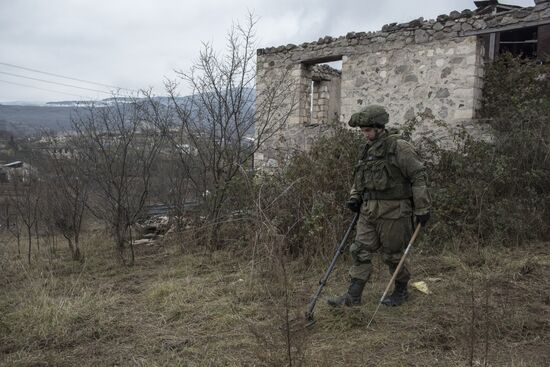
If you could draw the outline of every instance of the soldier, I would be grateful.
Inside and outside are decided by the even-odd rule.
[[[402,253],[413,233],[413,215],[423,227],[430,218],[430,199],[426,184],[427,180],[424,165],[410,143],[404,140],[397,134],[392,134],[384,128],[390,117],[383,106],[371,105],[352,115],[348,124],[352,127],[360,127],[363,134],[368,141],[355,168],[353,184],[347,206],[351,211],[361,213],[356,228],[355,242],[350,247],[353,263],[349,272],[351,281],[347,292],[341,296],[329,299],[328,304],[333,307],[359,305],[364,287],[372,272],[372,259],[375,252],[380,251],[384,262],[388,265],[391,275],[395,270],[400,260]],[[408,299],[407,285],[411,275],[404,265],[396,277],[393,293],[382,302],[389,306],[399,306]]]

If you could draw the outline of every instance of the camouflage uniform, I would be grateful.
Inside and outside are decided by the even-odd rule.
[[[413,229],[413,215],[425,223],[429,219],[430,199],[427,189],[425,167],[411,144],[384,129],[374,140],[367,143],[355,168],[353,184],[348,205],[353,210],[360,210],[360,216],[357,224],[355,241],[350,248],[353,263],[350,269],[351,284],[347,294],[328,301],[331,306],[360,304],[362,290],[372,273],[372,257],[379,250],[392,275],[400,260],[403,251],[412,235]],[[354,114],[349,122],[350,126],[383,128],[388,120],[388,114],[382,106],[369,106],[361,112]],[[399,305],[407,299],[407,284],[411,275],[404,265],[396,278],[394,294],[388,298],[386,304]]]
[[[411,144],[394,135],[384,132],[376,140],[367,144],[361,158],[356,167],[354,184],[351,190],[350,197],[362,202],[355,241],[350,248],[353,262],[350,272],[351,277],[368,281],[372,271],[371,261],[374,253],[380,249],[384,261],[389,267],[391,273],[396,268],[404,249],[412,235],[413,230],[412,221],[412,215],[425,215],[429,213],[430,201],[426,185],[426,176],[424,167]],[[407,282],[411,276],[404,266],[397,277],[398,281]]]

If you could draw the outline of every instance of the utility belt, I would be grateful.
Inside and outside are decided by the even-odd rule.
[[[384,191],[364,191],[362,195],[363,201],[374,200],[397,200],[410,199],[413,197],[412,193],[412,189],[409,183],[403,183],[403,184]]]

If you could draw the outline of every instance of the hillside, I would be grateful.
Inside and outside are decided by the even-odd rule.
[[[425,280],[432,293],[428,295],[413,290],[410,302],[399,308],[381,308],[371,329],[365,327],[389,276],[377,258],[375,277],[365,294],[365,303],[361,307],[336,311],[327,308],[325,297],[340,292],[345,283],[348,258],[340,261],[316,311],[317,324],[307,330],[296,326],[287,335],[285,327],[285,299],[289,301],[289,312],[301,319],[305,306],[329,260],[319,258],[312,266],[291,260],[285,262],[287,289],[281,288],[282,271],[276,258],[255,256],[235,248],[207,253],[189,248],[182,242],[168,239],[155,245],[138,247],[136,267],[122,267],[114,261],[108,240],[100,233],[88,233],[83,250],[88,260],[82,264],[71,263],[63,248],[57,250],[55,256],[47,256],[45,249],[30,269],[4,246],[0,257],[0,366],[277,366],[288,365],[289,352],[295,366],[546,366],[550,356],[550,284],[550,257],[545,242],[528,248],[454,248],[435,255],[420,242],[411,260],[415,280]]]
[[[49,102],[44,105],[10,105],[0,104],[0,132],[5,131],[20,136],[26,136],[35,134],[45,130],[57,132],[70,130],[71,126],[71,118],[79,114],[85,113],[87,108],[94,106],[100,108],[109,106],[115,103],[130,103],[134,101],[142,101],[145,99],[139,98],[134,99],[126,98],[109,98],[96,102],[84,101],[71,101]],[[247,99],[245,106],[254,109],[255,90],[246,88],[244,94]],[[166,106],[174,105],[172,101],[169,97],[153,97],[153,101],[158,101],[161,105]],[[175,97],[178,104],[187,106],[195,97],[191,96]],[[191,111],[195,110],[194,106]]]
[[[0,105],[0,130],[11,132],[19,136],[29,135],[37,133],[43,130],[60,131],[67,130],[70,126],[71,115],[75,112],[75,108],[71,107],[57,107],[35,106],[20,106]]]

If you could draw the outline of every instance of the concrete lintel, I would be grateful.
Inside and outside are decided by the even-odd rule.
[[[330,62],[342,60],[343,56],[344,55],[331,55],[327,56],[323,56],[315,58],[301,60],[300,62],[303,64],[307,65],[311,65]]]

